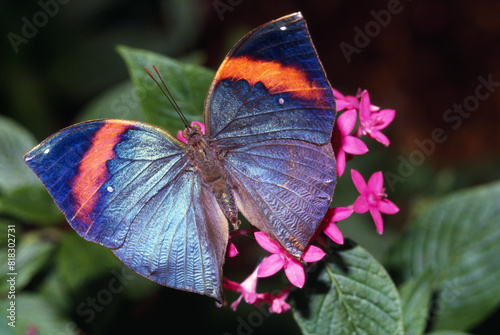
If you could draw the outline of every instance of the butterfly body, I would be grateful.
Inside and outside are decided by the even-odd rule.
[[[197,127],[189,126],[184,130],[186,144],[159,127],[140,122],[121,120],[98,120],[81,123],[64,129],[49,137],[25,155],[25,161],[41,180],[74,230],[84,238],[110,248],[120,260],[136,272],[162,285],[210,296],[223,303],[222,272],[229,232],[229,222],[237,229],[239,211],[252,224],[282,245],[291,254],[298,260],[323,219],[332,198],[336,180],[335,161],[330,141],[335,117],[335,103],[332,91],[309,35],[305,21],[300,13],[295,13],[256,28],[240,41],[229,53],[216,74],[205,101],[204,115],[206,131],[204,135]]]
[[[182,132],[187,141],[187,151],[189,155],[192,166],[199,174],[201,178],[203,186],[207,188],[215,197],[221,209],[226,217],[231,223],[235,229],[238,229],[240,222],[238,218],[238,211],[227,175],[223,168],[222,163],[223,158],[219,149],[218,151],[214,144],[211,145],[208,137],[201,132],[200,127],[195,124],[194,126],[189,126]]]

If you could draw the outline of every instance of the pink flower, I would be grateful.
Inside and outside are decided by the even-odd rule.
[[[258,267],[258,277],[267,277],[272,275],[279,271],[283,267],[287,277],[293,285],[302,288],[305,282],[305,273],[302,264],[285,250],[284,248],[266,234],[262,232],[255,232],[254,235],[260,246],[271,253]],[[318,261],[324,257],[325,253],[319,248],[312,245],[307,246],[302,255],[302,259],[306,262],[313,262]]]
[[[291,308],[289,304],[285,302],[285,300],[288,296],[291,288],[291,286],[289,286],[283,290],[279,293],[276,296],[272,297],[272,301],[271,306],[269,310],[273,313],[282,313],[287,311]]]
[[[224,278],[224,288],[232,291],[241,293],[240,297],[235,301],[231,305],[231,309],[235,310],[243,298],[248,304],[257,304],[258,299],[263,298],[264,294],[260,294],[256,293],[256,289],[258,276],[257,277],[258,266],[248,278],[247,278],[240,284],[237,283]]]
[[[281,291],[277,295],[273,295],[267,292],[263,293],[256,293],[256,289],[258,277],[257,274],[259,267],[258,265],[254,272],[240,284],[224,278],[224,288],[231,291],[241,293],[238,299],[231,304],[231,308],[235,311],[242,300],[251,305],[258,306],[262,303],[266,303],[270,305],[269,311],[272,313],[282,313],[287,311],[290,309],[290,305],[285,301],[289,294],[291,287],[291,285]]]
[[[389,140],[380,130],[385,128],[391,123],[395,116],[395,110],[391,109],[385,109],[377,111],[373,111],[371,108],[370,99],[368,91],[364,90],[361,96],[361,102],[359,107],[360,125],[357,132],[357,136],[367,135],[386,146],[390,144]]]
[[[229,242],[228,249],[227,254],[228,252],[228,257],[233,257],[237,256],[239,252],[238,251],[235,245],[230,241]]]
[[[334,242],[338,244],[344,244],[344,239],[342,234],[335,223],[339,221],[343,220],[350,216],[353,212],[353,210],[349,208],[343,207],[339,207],[335,208],[329,209],[323,221],[327,223],[323,230],[326,235]]]
[[[351,173],[353,182],[360,194],[353,205],[354,212],[359,213],[364,213],[369,211],[374,221],[379,234],[383,234],[383,221],[380,213],[391,214],[396,214],[400,209],[393,203],[386,198],[385,190],[383,187],[383,176],[381,171],[375,172],[370,178],[367,185],[359,172],[353,169],[352,168]]]
[[[203,123],[195,121],[193,121],[192,120],[191,125],[197,124],[201,127],[201,131],[204,135],[205,133],[205,125]],[[187,141],[182,134],[182,132],[180,129],[177,134],[177,138],[181,141],[185,143],[187,143]]]
[[[360,155],[368,152],[368,148],[364,142],[358,138],[350,135],[356,123],[357,115],[356,111],[353,108],[344,112],[338,117],[334,127],[332,139],[332,144],[336,159],[337,173],[339,177],[343,174],[346,164],[346,152],[355,155]]]
[[[337,112],[343,110],[343,109],[350,110],[355,109],[353,110],[358,110],[360,105],[359,102],[359,98],[360,98],[362,94],[360,89],[359,88],[355,96],[348,96],[350,95],[345,96],[334,88],[332,88],[332,91],[336,100]],[[379,107],[374,105],[370,105],[371,112],[372,111],[377,111],[380,109]]]

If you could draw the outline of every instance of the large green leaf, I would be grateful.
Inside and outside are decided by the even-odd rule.
[[[36,145],[36,141],[32,135],[25,129],[11,119],[0,115],[0,193],[11,191],[19,187],[27,185],[40,184],[36,176],[23,161],[23,155]]]
[[[333,261],[329,260],[320,271],[317,278],[309,277],[306,283],[306,288],[300,292],[293,310],[294,316],[302,330],[304,334],[399,334],[403,334],[403,327],[401,305],[397,291],[390,277],[381,265],[367,252],[362,247],[357,247],[337,253],[339,257]]]
[[[88,241],[77,235],[76,233],[71,232],[62,236],[60,247],[57,254],[57,263],[62,279],[70,289],[77,289],[85,282],[87,282],[101,275],[105,275],[109,274],[111,270],[120,266],[120,261],[114,255],[110,249]]]
[[[0,249],[0,292],[4,293],[10,290],[10,282],[6,281],[14,277],[16,291],[18,292],[29,283],[33,277],[46,263],[49,258],[54,247],[52,243],[44,239],[39,232],[25,233],[21,236],[16,227],[14,232],[8,236],[7,242],[11,244],[3,245]],[[12,247],[15,251],[14,263],[9,264],[7,261],[7,249]],[[9,274],[14,272],[14,276]]]
[[[487,317],[500,304],[500,257],[500,242],[500,183],[493,184],[460,192],[440,200],[414,220],[394,248],[389,259],[389,266],[399,273],[405,281],[426,271],[431,271],[436,279],[433,284],[437,291],[437,295],[434,326],[434,330],[466,330]]]
[[[427,271],[403,284],[399,289],[403,312],[403,320],[405,332],[405,335],[418,335],[423,334],[429,317],[429,311],[432,294],[432,284],[433,280],[431,271]]]
[[[191,64],[185,64],[164,56],[148,51],[121,46],[118,50],[125,60],[135,88],[135,92],[148,122],[158,125],[174,134],[185,127],[175,110],[157,86],[144,69],[146,67],[156,76],[152,66],[156,65],[165,83],[180,109],[189,121],[203,121],[203,108],[206,95],[211,82],[214,76],[214,72],[200,66]]]
[[[437,331],[425,334],[428,335],[472,335],[469,333],[458,331],[449,331],[443,330],[445,331]]]
[[[101,94],[91,102],[86,107],[76,120],[80,122],[97,119],[122,119],[138,121],[145,121],[146,119],[142,110],[138,96],[131,81],[127,81],[117,85]]]
[[[7,334],[21,335],[28,334],[65,334],[69,335],[77,333],[78,328],[76,324],[68,319],[64,319],[56,310],[53,306],[48,303],[41,297],[34,294],[21,293],[16,295],[15,299],[7,299],[0,302],[0,307],[4,315],[10,316],[11,311],[8,311],[8,307],[12,309],[15,317],[14,321],[15,328],[7,324],[12,320],[5,316],[0,325],[0,334]],[[11,303],[15,304],[11,308]]]
[[[64,217],[45,188],[41,184],[37,185],[19,187],[0,198],[0,213],[2,213],[10,215],[21,220],[39,224],[55,224],[64,221]]]
[[[30,150],[36,145],[36,141],[30,133],[15,122],[5,117],[0,116],[0,213],[9,215],[26,221],[46,223],[53,223],[59,221],[62,217],[48,194],[43,187],[42,184],[36,176],[23,161],[23,155]]]

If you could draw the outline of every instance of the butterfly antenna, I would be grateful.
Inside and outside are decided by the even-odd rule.
[[[184,123],[185,127],[186,127],[190,126],[187,120],[181,111],[175,100],[169,90],[167,86],[163,80],[156,66],[154,64],[153,67],[160,80],[160,82],[156,79],[146,67],[144,68],[149,75],[154,81],[171,104],[175,110],[178,114],[183,123]]]

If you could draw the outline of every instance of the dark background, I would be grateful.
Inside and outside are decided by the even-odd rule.
[[[203,1],[59,0],[47,1],[0,1],[0,24],[3,34],[0,57],[0,111],[23,125],[40,140],[61,128],[70,125],[88,103],[114,85],[128,79],[127,69],[115,50],[117,44],[147,49],[216,69],[229,49],[246,33],[261,24],[299,10],[306,18],[311,34],[332,86],[346,94],[354,95],[358,88],[368,89],[373,104],[396,109],[396,120],[384,131],[391,140],[391,148],[383,149],[369,141],[369,147],[379,153],[375,161],[381,164],[365,171],[383,170],[400,176],[405,163],[410,161],[416,170],[388,190],[389,196],[402,210],[400,214],[388,220],[388,226],[397,232],[412,214],[412,207],[419,199],[494,180],[499,178],[500,112],[500,2],[492,0],[478,1],[333,1],[235,0]],[[142,302],[108,309],[96,317],[97,324],[88,325],[80,319],[79,328],[88,333],[126,333],[150,328],[180,331],[193,330],[235,334],[241,323],[229,309],[214,309],[212,300],[166,289]],[[298,330],[289,314],[264,319],[255,329],[255,333],[284,331],[283,325],[290,325],[290,334]],[[415,141],[430,143],[433,132],[440,127],[447,138],[422,155]],[[489,90],[481,89],[484,98],[477,98],[476,87],[482,83],[480,77],[498,83]],[[27,31],[31,37],[22,37],[26,21],[40,24],[36,31]],[[448,110],[465,103],[471,104],[463,114],[454,114]],[[248,321],[253,309],[244,307],[237,315]],[[16,34],[25,41],[14,48],[11,33]],[[42,3],[52,3],[44,21]],[[342,47],[357,48],[348,57]]]

